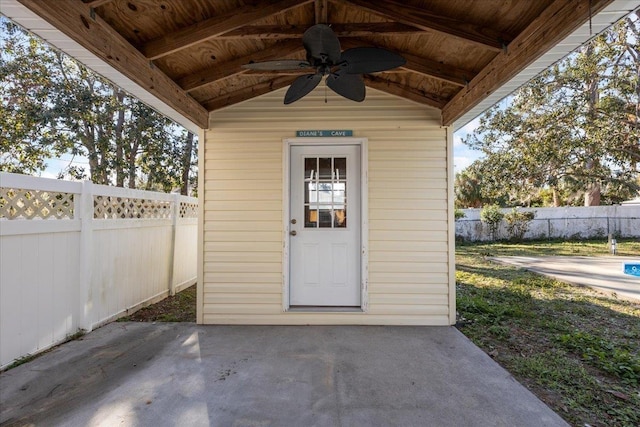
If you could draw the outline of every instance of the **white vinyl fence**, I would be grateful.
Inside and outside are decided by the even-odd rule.
[[[0,367],[5,367],[17,359],[46,349],[61,342],[81,330],[87,331],[181,290],[195,283],[197,274],[197,199],[173,194],[157,193],[98,185],[88,182],[69,182],[0,172]]]
[[[558,238],[567,239],[606,238],[610,234],[616,237],[624,237],[631,238],[640,237],[640,205],[621,205],[586,207],[532,208],[520,208],[519,211],[533,211],[536,215],[530,226],[528,232],[524,235],[524,239],[549,239]],[[465,217],[456,221],[456,238],[467,241],[490,241],[492,237],[488,226],[480,220],[481,209],[464,209]],[[503,219],[497,234],[497,239],[509,239],[505,221]],[[504,214],[510,213],[511,209],[501,209]]]

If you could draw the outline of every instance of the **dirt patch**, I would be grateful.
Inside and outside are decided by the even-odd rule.
[[[123,317],[119,321],[156,322],[196,322],[196,285],[194,285],[178,293],[174,296],[170,296],[159,302],[141,309],[129,316]]]

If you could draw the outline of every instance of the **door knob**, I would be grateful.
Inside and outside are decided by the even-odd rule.
[[[290,231],[290,235],[295,236],[297,235],[297,232],[295,230],[291,230],[293,231]]]

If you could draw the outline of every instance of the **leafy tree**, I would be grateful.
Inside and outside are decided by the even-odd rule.
[[[495,106],[483,116],[477,133],[466,139],[465,143],[483,152],[486,157],[475,166],[482,177],[483,194],[495,200],[501,197],[513,204],[530,204],[542,188],[551,190],[554,207],[569,201],[577,194],[583,195],[585,205],[598,205],[602,196],[607,201],[619,200],[637,191],[638,163],[640,159],[640,52],[637,44],[640,39],[640,21],[636,12],[571,56],[540,75],[515,93],[509,107]]]
[[[464,170],[456,174],[454,182],[455,206],[458,208],[476,208],[481,207],[484,201],[482,194],[481,178],[473,167],[469,167]]]
[[[60,177],[91,180],[96,183],[168,191],[177,188],[186,193],[193,170],[194,138],[170,120],[131,96],[118,87],[62,53],[50,48],[6,19],[0,19],[5,34],[0,41],[0,80],[3,90],[2,108],[0,112],[0,127],[7,130],[1,136],[0,170],[25,173],[35,173],[44,169],[46,159],[66,153],[74,157],[88,158],[88,170],[76,165],[70,165],[60,173]]]

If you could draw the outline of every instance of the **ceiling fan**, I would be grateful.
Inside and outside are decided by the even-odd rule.
[[[290,104],[300,99],[312,91],[320,82],[325,75],[328,87],[338,94],[353,101],[362,102],[365,98],[365,85],[362,74],[386,71],[404,65],[407,61],[400,55],[382,48],[368,47],[353,48],[342,52],[338,38],[331,28],[325,24],[316,24],[305,31],[302,39],[307,55],[306,61],[285,59],[251,63],[243,65],[245,69],[268,71],[281,71],[311,68],[315,68],[315,73],[304,75],[296,78],[285,95],[284,104]]]

